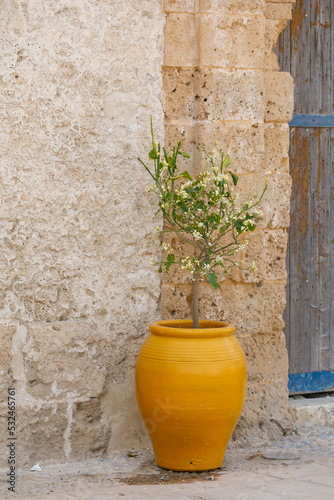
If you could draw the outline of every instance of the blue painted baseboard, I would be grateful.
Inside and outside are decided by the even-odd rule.
[[[313,393],[334,391],[334,371],[324,371],[322,372],[314,372],[295,374],[290,374],[288,386],[290,394]]]

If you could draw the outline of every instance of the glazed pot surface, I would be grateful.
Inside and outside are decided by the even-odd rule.
[[[150,324],[151,335],[144,342],[139,353],[136,366],[136,390],[138,406],[153,444],[156,462],[161,467],[173,470],[206,470],[216,468],[222,465],[226,447],[241,413],[244,404],[247,378],[245,357],[241,346],[233,335],[235,328],[227,323],[212,321],[200,321],[200,329],[192,329],[192,322],[187,320],[166,320]]]

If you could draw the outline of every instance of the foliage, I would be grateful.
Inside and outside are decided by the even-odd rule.
[[[195,256],[184,255],[178,261],[173,250],[168,244],[162,244],[167,254],[167,261],[153,263],[159,265],[159,273],[164,269],[168,271],[172,265],[176,265],[191,272],[194,280],[207,280],[216,290],[219,286],[217,268],[221,267],[226,275],[228,266],[233,265],[243,269],[255,269],[254,262],[247,268],[242,268],[242,262],[237,262],[234,256],[247,245],[247,241],[243,237],[244,233],[254,231],[257,220],[263,213],[255,208],[261,200],[267,188],[267,178],[260,198],[250,197],[244,202],[239,205],[237,201],[239,196],[233,192],[238,183],[238,176],[230,170],[231,159],[221,151],[213,151],[211,155],[206,153],[207,159],[206,166],[200,174],[194,180],[187,170],[180,172],[177,165],[178,156],[189,158],[188,154],[182,150],[180,141],[170,154],[155,141],[151,119],[152,148],[147,156],[154,162],[154,170],[150,170],[146,164],[139,158],[138,159],[150,175],[154,182],[148,190],[159,196],[159,208],[157,213],[162,212],[166,222],[166,229],[160,233],[174,232],[183,241],[195,247]]]

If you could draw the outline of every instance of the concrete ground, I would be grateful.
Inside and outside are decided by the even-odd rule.
[[[150,450],[119,452],[106,459],[91,459],[76,463],[46,465],[41,463],[41,472],[34,472],[27,468],[20,471],[17,481],[15,494],[8,492],[4,473],[1,475],[0,490],[0,498],[52,500],[103,500],[123,497],[129,500],[154,499],[165,500],[183,500],[187,499],[200,500],[272,500],[280,498],[297,499],[334,500],[334,437],[332,421],[334,406],[322,405],[317,407],[309,403],[305,405],[297,401],[293,403],[297,412],[302,418],[296,423],[292,433],[273,443],[254,449],[230,449],[221,468],[214,471],[198,473],[180,473],[163,470],[155,465],[153,455]]]

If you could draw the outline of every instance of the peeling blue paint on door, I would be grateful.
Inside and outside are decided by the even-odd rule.
[[[290,394],[315,393],[327,392],[334,391],[334,371],[324,371],[322,372],[315,372],[292,374],[289,375],[289,381],[288,386]]]

